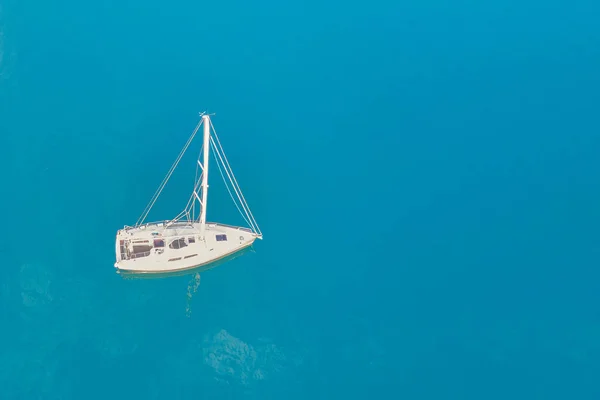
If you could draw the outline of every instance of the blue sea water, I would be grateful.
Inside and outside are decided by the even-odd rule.
[[[0,0],[0,160],[4,230],[0,276],[0,386],[3,399],[347,398],[448,399],[600,399],[599,225],[600,216],[600,3],[592,1],[443,1],[307,2],[75,1],[40,2]],[[156,280],[124,280],[113,271],[115,230],[136,221],[204,110],[217,113],[212,119],[238,180],[266,238],[252,252],[202,274]],[[171,218],[185,205],[192,181],[183,166],[155,207],[149,219]],[[211,178],[208,219],[229,223],[242,222],[215,174]]]

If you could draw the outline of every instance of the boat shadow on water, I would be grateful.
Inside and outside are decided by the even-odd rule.
[[[140,273],[118,270],[116,273],[126,280],[138,280],[163,279],[173,277],[179,277],[199,274],[222,265],[246,254],[251,253],[255,253],[253,246],[249,246],[232,254],[204,265],[180,271],[155,273]]]

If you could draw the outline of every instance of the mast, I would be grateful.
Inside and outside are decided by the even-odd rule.
[[[210,145],[210,117],[207,115],[203,115],[202,118],[204,126],[203,131],[204,135],[203,146],[203,171],[202,178],[203,176],[202,185],[202,204],[200,220],[201,226],[201,237],[204,238],[205,229],[206,221],[207,201],[208,181],[209,163]]]

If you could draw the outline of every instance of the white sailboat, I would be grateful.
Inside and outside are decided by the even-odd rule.
[[[201,119],[168,173],[134,226],[125,226],[116,233],[116,261],[114,265],[117,270],[129,273],[158,274],[183,271],[209,264],[233,254],[252,245],[256,239],[262,239],[263,236],[251,212],[228,162],[209,115],[201,113]],[[197,160],[196,178],[192,192],[185,208],[173,219],[149,223],[145,222],[146,218],[201,126],[203,126],[203,141],[201,156]],[[227,189],[248,227],[234,226],[206,221],[208,197],[209,157],[211,149],[214,155],[216,163],[226,184],[228,179],[239,202],[238,205],[228,185]],[[196,218],[196,202],[199,206],[200,212]]]

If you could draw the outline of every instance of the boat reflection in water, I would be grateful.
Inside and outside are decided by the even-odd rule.
[[[118,271],[117,272],[122,278],[127,280],[134,279],[140,280],[147,279],[156,279],[172,277],[180,277],[190,275],[191,278],[187,285],[186,302],[186,316],[191,317],[191,303],[193,295],[197,292],[201,280],[200,273],[204,272],[224,264],[232,260],[250,252],[255,252],[251,245],[235,253],[214,262],[194,268],[178,272],[160,273],[137,273]]]

